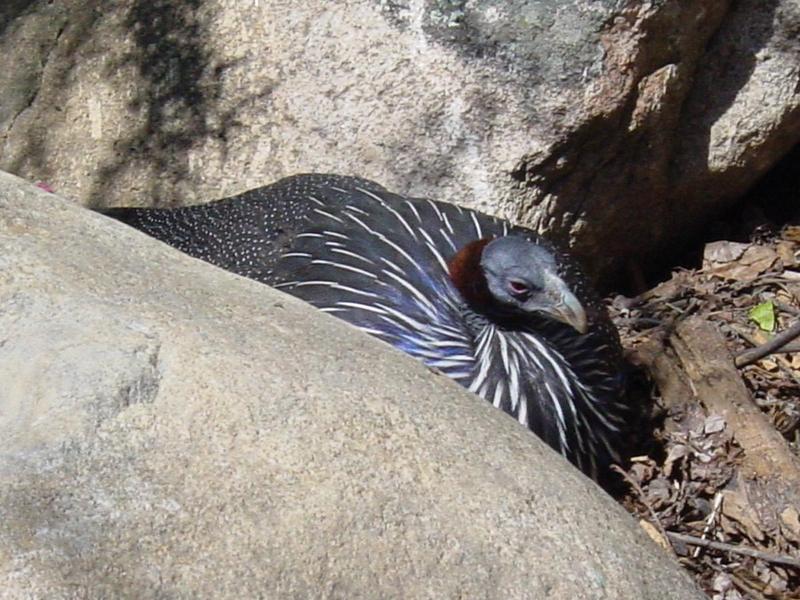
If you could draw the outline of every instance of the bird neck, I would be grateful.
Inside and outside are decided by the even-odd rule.
[[[491,240],[489,237],[471,242],[465,246],[452,257],[448,263],[449,275],[454,285],[464,299],[473,309],[483,312],[490,306],[492,299],[480,262],[483,250]]]

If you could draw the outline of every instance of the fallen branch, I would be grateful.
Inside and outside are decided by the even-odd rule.
[[[800,336],[800,320],[790,327],[777,335],[767,342],[755,348],[745,351],[735,357],[734,364],[738,367],[742,367],[754,363],[762,358],[779,350],[779,349]]]
[[[778,301],[774,301],[775,306],[779,311],[784,312],[790,314],[794,316],[800,316],[800,309],[788,304],[783,303]]]
[[[742,465],[745,477],[757,477],[766,480],[774,479],[777,486],[785,489],[791,496],[796,498],[800,489],[800,462],[793,454],[782,436],[754,403],[726,348],[724,339],[715,325],[698,317],[692,317],[680,323],[670,341],[684,367],[697,398],[707,409],[708,414],[717,414],[723,416],[733,436],[744,452],[745,457]]]
[[[800,343],[796,342],[790,342],[774,350],[773,350],[772,354],[788,354],[800,352]],[[737,357],[749,351],[750,350],[746,350],[739,353]],[[746,364],[741,366],[747,366]]]
[[[789,556],[772,554],[747,547],[705,539],[685,534],[667,531],[666,534],[670,539],[691,545],[703,547],[747,556],[763,560],[770,563],[786,565],[791,567],[800,568],[800,560]]]
[[[690,382],[682,370],[676,357],[665,348],[663,339],[658,336],[651,335],[645,342],[639,345],[628,356],[629,360],[635,365],[646,368],[655,382],[661,394],[663,405],[667,408],[678,407],[691,400],[694,395]]]

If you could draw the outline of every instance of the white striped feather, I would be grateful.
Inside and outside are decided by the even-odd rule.
[[[475,349],[476,369],[469,384],[469,389],[481,395],[496,406],[506,406],[519,422],[536,430],[538,419],[529,409],[541,405],[553,415],[559,447],[562,453],[573,458],[581,468],[594,468],[594,457],[601,449],[614,459],[618,456],[609,441],[610,436],[620,431],[621,416],[611,416],[604,408],[603,399],[596,396],[597,388],[593,388],[584,383],[563,355],[532,331],[507,331],[488,323],[477,337]],[[539,372],[542,384],[538,392],[525,383],[523,378]],[[492,373],[488,365],[499,364],[503,373]],[[588,459],[592,461],[591,465],[582,464]],[[592,424],[586,421],[592,415]]]
[[[338,269],[345,270],[359,274],[371,279],[376,280],[377,276],[373,273],[358,268],[346,263],[342,263],[334,261],[322,259],[312,259],[309,264],[318,265],[326,265]]]
[[[336,216],[328,212],[318,208],[315,208],[311,210],[320,215],[330,219],[339,223],[343,223],[343,220]]]
[[[333,253],[342,255],[350,257],[363,262],[369,265],[375,266],[375,264],[372,260],[359,254],[350,251],[343,248],[336,247],[332,247],[330,251]]]
[[[377,195],[369,191],[362,188],[355,188],[360,192],[374,199],[386,210],[396,217],[396,218],[414,239],[417,240],[417,235],[414,230],[401,214],[396,210],[384,201],[384,199]]]

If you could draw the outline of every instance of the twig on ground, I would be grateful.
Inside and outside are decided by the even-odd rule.
[[[779,301],[773,301],[775,306],[779,311],[796,316],[800,316],[800,309],[797,308],[791,305],[789,305]]]
[[[789,343],[773,351],[769,356],[774,357],[773,361],[781,372],[789,379],[800,384],[800,377],[789,361],[781,355],[787,353],[786,349],[796,344]],[[740,338],[755,348],[760,346],[760,342],[752,335],[746,331],[744,327],[732,325],[730,330]],[[752,366],[756,363],[744,365],[740,369]],[[744,352],[748,352],[751,350],[745,350]],[[733,360],[735,366],[735,357]]]
[[[667,531],[666,536],[671,539],[684,543],[747,556],[754,558],[760,559],[773,564],[780,564],[800,568],[800,560],[789,556],[779,555],[761,551],[748,547],[705,539],[690,535]]]
[[[705,540],[708,536],[715,524],[720,512],[722,505],[722,493],[718,491],[715,495],[712,510],[709,514],[706,520],[701,539]],[[692,557],[696,558],[699,556],[702,547],[698,544]]]
[[[800,343],[794,342],[796,343],[790,342],[774,350],[771,354],[788,354],[800,352]],[[739,354],[742,354],[748,351],[743,351]]]
[[[790,327],[778,334],[767,342],[757,347],[737,355],[734,361],[735,365],[740,368],[753,363],[781,348],[783,346],[800,336],[800,319]]]

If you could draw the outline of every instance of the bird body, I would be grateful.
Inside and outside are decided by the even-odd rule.
[[[585,472],[595,477],[620,456],[629,410],[624,398],[618,337],[599,300],[591,293],[573,262],[532,231],[456,205],[396,195],[365,179],[330,175],[300,175],[226,199],[202,205],[171,209],[118,208],[105,213],[202,260],[280,289],[346,321],[436,368],[520,421]]]

